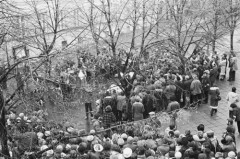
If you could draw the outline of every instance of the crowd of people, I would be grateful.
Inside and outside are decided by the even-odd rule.
[[[187,65],[187,68],[184,73],[174,66],[168,63],[156,60],[150,66],[143,63],[141,68],[142,74],[136,75],[132,83],[129,81],[126,87],[131,89],[129,95],[117,88],[113,87],[105,92],[100,93],[99,98],[96,102],[96,110],[92,110],[93,100],[93,92],[89,89],[85,88],[85,99],[86,119],[92,119],[92,129],[89,133],[84,130],[79,130],[71,124],[67,122],[60,124],[45,122],[44,116],[41,111],[26,115],[22,113],[17,115],[12,112],[7,116],[7,122],[9,134],[8,144],[11,156],[16,159],[23,158],[33,158],[52,159],[126,159],[149,159],[164,158],[191,159],[230,158],[228,159],[240,158],[240,153],[237,153],[235,135],[236,129],[233,123],[235,118],[238,128],[240,128],[240,108],[238,108],[238,95],[234,86],[227,96],[229,111],[229,115],[228,124],[221,138],[217,139],[212,130],[206,130],[204,125],[200,124],[196,127],[197,133],[192,134],[190,130],[183,132],[179,132],[176,122],[177,114],[180,109],[188,109],[194,107],[198,107],[202,104],[209,104],[211,108],[209,115],[213,116],[217,111],[218,103],[221,99],[221,92],[216,84],[216,80],[224,80],[227,75],[227,67],[229,67],[229,81],[235,81],[235,71],[238,69],[236,56],[232,52],[228,58],[225,53],[220,57],[215,52],[210,59],[202,51],[192,56]],[[170,120],[169,127],[165,129],[162,128],[161,119],[156,115],[160,112],[168,112]],[[88,82],[83,69],[85,65],[82,65],[78,74],[81,84]],[[66,83],[69,79],[62,73],[62,82]],[[129,73],[125,78],[130,81],[134,76]],[[66,69],[67,74],[71,74],[71,69]],[[36,157],[37,152],[43,152],[38,156]],[[165,55],[168,60],[170,55]]]
[[[7,123],[9,131],[14,132],[15,135],[9,136],[8,145],[11,157],[17,159],[37,158],[46,159],[159,159],[163,158],[186,159],[210,159],[214,158],[221,159],[225,158],[230,159],[240,158],[240,153],[237,153],[236,146],[235,132],[236,130],[233,124],[233,119],[229,118],[226,126],[226,130],[223,134],[221,138],[216,138],[213,130],[206,130],[204,125],[200,124],[196,127],[197,133],[192,134],[190,130],[186,130],[185,132],[180,132],[175,124],[171,123],[165,130],[161,126],[161,122],[158,121],[155,113],[151,112],[149,118],[143,121],[130,123],[112,127],[109,132],[103,129],[97,131],[93,129],[88,133],[84,130],[79,130],[75,128],[68,122],[61,124],[57,124],[49,122],[39,122],[39,118],[44,118],[42,115],[42,110],[41,110],[28,116],[22,113],[17,115],[12,112],[8,117]],[[35,155],[41,151],[40,156]]]

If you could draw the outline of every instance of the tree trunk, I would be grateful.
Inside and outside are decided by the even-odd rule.
[[[233,42],[234,34],[234,30],[231,30],[230,33],[230,51],[233,51]]]
[[[214,38],[212,41],[212,52],[214,53],[215,52],[216,44],[216,40]]]
[[[181,72],[179,73],[185,74],[186,72],[186,70],[185,65],[186,65],[185,61],[183,57],[180,57],[181,64],[180,68]]]
[[[1,138],[2,152],[3,156],[7,158],[9,157],[10,159],[10,157],[7,141],[8,140],[7,133],[6,123],[5,116],[5,102],[3,94],[3,92],[4,91],[0,90],[0,108],[1,112],[0,121],[0,130]]]

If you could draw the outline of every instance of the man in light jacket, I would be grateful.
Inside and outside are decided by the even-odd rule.
[[[233,118],[233,109],[231,108],[231,104],[235,103],[235,105],[238,101],[239,103],[239,98],[237,93],[236,92],[236,87],[232,87],[232,92],[230,92],[227,94],[227,98],[226,99],[228,102],[229,114],[229,118]]]
[[[201,103],[202,93],[202,85],[200,81],[199,81],[197,76],[195,75],[193,75],[193,80],[190,87],[192,96],[193,96],[193,102],[197,102],[199,104]]]

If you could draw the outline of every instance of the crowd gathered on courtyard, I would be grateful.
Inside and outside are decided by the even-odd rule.
[[[166,60],[153,60],[152,65],[146,65],[143,62],[141,70],[142,74],[137,74],[132,83],[128,82],[126,88],[131,89],[129,94],[123,91],[116,85],[99,94],[99,98],[96,102],[96,110],[92,109],[93,101],[93,91],[87,87],[85,89],[85,100],[86,120],[92,120],[92,130],[89,132],[75,128],[71,123],[67,122],[60,124],[46,122],[42,122],[45,118],[42,110],[37,111],[28,115],[21,113],[17,115],[12,111],[8,116],[7,123],[10,134],[16,134],[8,138],[8,143],[12,158],[34,158],[37,153],[42,152],[37,158],[48,159],[58,159],[62,158],[75,159],[152,159],[163,158],[186,159],[207,159],[216,158],[218,159],[227,158],[231,159],[240,158],[240,153],[237,152],[235,134],[240,132],[240,107],[238,104],[238,95],[235,87],[232,88],[226,97],[221,97],[221,91],[216,84],[216,81],[223,82],[228,77],[227,81],[235,81],[235,73],[238,69],[236,56],[234,53],[219,55],[215,52],[210,58],[200,51],[191,58],[188,62],[186,71],[183,74],[181,70],[172,63],[171,55],[166,55]],[[229,117],[228,122],[221,138],[216,138],[213,130],[205,130],[205,126],[200,123],[196,126],[197,134],[193,133],[189,130],[182,132],[179,131],[176,121],[178,115],[178,111],[182,109],[196,109],[203,104],[208,104],[210,108],[209,116],[217,115],[218,103],[222,98],[227,98],[229,111]],[[81,85],[88,83],[90,76],[87,75],[87,68],[85,64],[85,60],[81,60],[80,70],[78,73]],[[165,111],[169,115],[170,121],[169,126],[165,130],[161,126],[161,120],[157,115]],[[66,84],[70,81],[65,75],[72,72],[70,68],[66,68],[64,72],[58,74],[62,76],[61,82]],[[130,81],[133,76],[130,71],[124,78]],[[234,125],[234,119],[237,124],[237,130]]]

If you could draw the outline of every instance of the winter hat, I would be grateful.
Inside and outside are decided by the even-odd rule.
[[[225,140],[229,142],[233,141],[233,138],[231,136],[227,135],[225,138]]]
[[[47,138],[48,137],[51,135],[51,132],[49,131],[45,131],[44,134]]]
[[[106,112],[111,112],[112,110],[111,106],[109,104],[105,109]]]
[[[137,136],[134,137],[132,142],[136,144],[138,140],[139,140]]]
[[[181,152],[176,152],[175,154],[175,158],[178,159],[180,159],[182,156]]]
[[[90,133],[90,135],[94,135],[95,134],[95,130],[91,130]]]
[[[102,152],[103,150],[103,146],[100,144],[95,144],[94,147],[94,151],[97,152]]]
[[[236,156],[235,152],[231,151],[228,153],[228,157],[232,159],[234,159]]]
[[[49,150],[46,152],[47,154],[46,153],[47,157],[51,157],[54,153],[54,151],[53,150]]]
[[[129,144],[133,142],[133,137],[129,136],[127,139],[127,143],[129,143]]]
[[[42,145],[40,149],[42,151],[48,148],[48,146],[46,145]]]
[[[117,142],[119,146],[125,145],[124,144],[124,140],[121,138],[119,138]]]
[[[128,137],[126,133],[123,133],[121,136],[122,139],[127,139]]]
[[[177,137],[181,136],[180,135],[180,131],[179,130],[175,130],[174,132],[174,136]]]
[[[126,159],[127,158],[131,157],[132,153],[132,149],[128,148],[124,148],[126,149],[123,149],[123,155]]]
[[[87,141],[93,141],[94,137],[93,135],[89,135],[88,137],[87,135]]]

